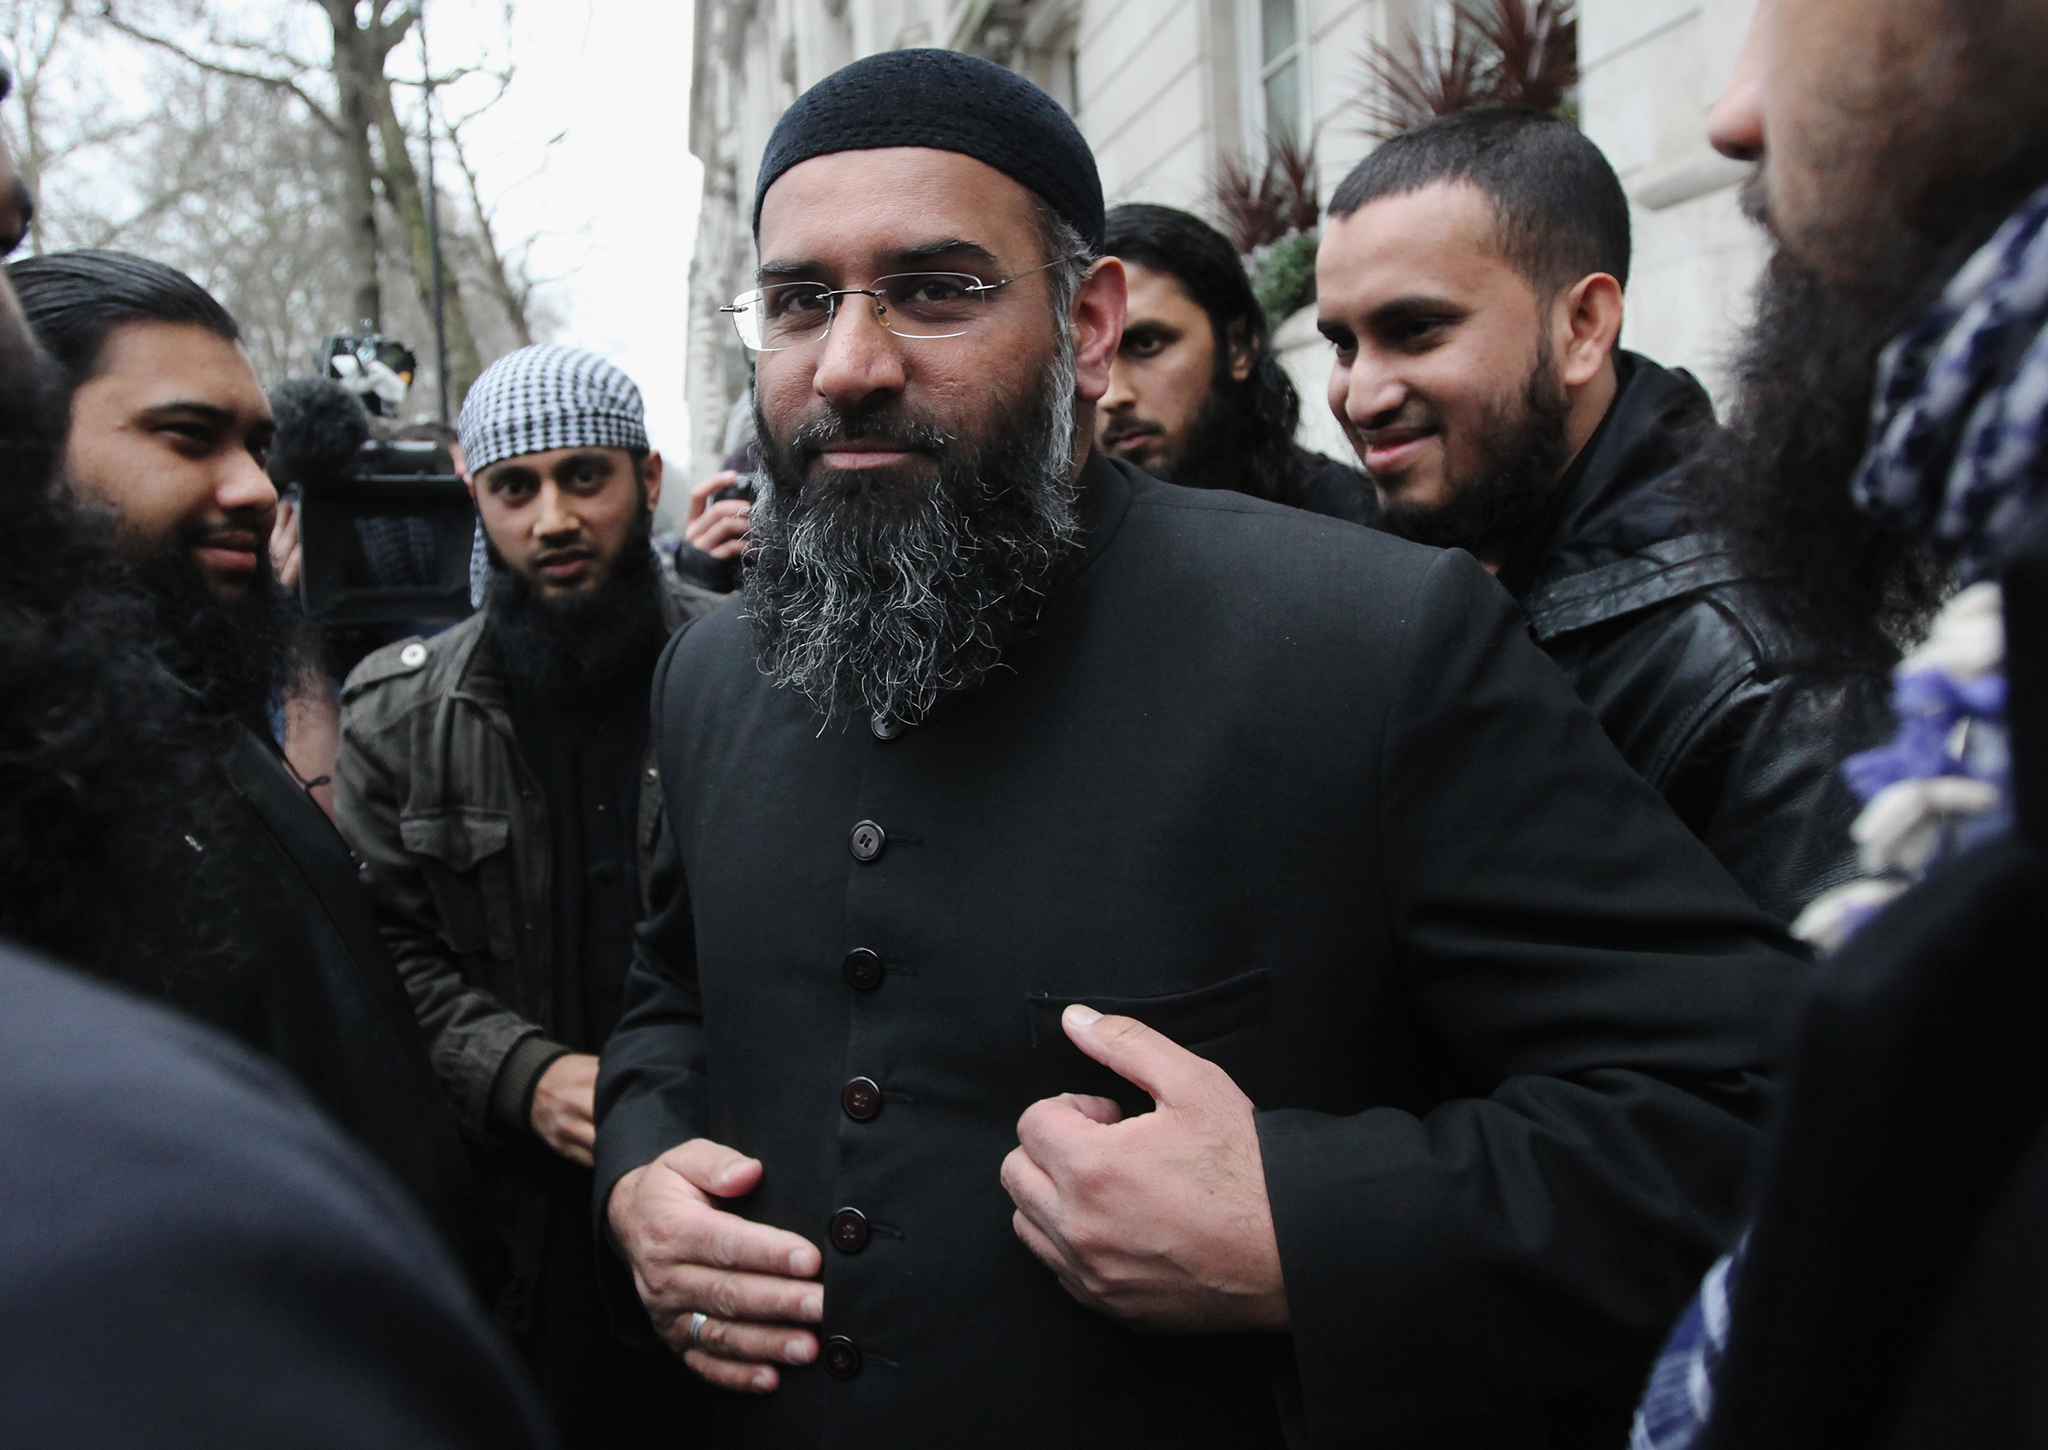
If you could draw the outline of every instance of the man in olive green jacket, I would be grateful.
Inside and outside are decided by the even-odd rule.
[[[346,682],[335,795],[340,826],[356,852],[386,941],[427,1035],[437,1076],[479,1151],[482,1183],[504,1256],[487,1285],[500,1321],[521,1343],[569,1444],[631,1445],[673,1441],[677,1366],[663,1351],[626,1345],[612,1334],[599,1290],[589,1204],[596,1056],[617,1018],[662,801],[647,732],[649,687],[656,658],[677,628],[717,607],[724,598],[663,576],[649,541],[662,460],[647,448],[638,391],[616,368],[581,350],[539,346],[515,352],[480,377],[462,411],[463,445],[493,564],[486,608],[437,637],[394,644],[366,658]]]

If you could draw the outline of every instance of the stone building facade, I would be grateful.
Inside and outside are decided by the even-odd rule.
[[[745,392],[747,359],[717,307],[750,284],[752,182],[774,121],[801,90],[850,60],[885,49],[938,44],[986,56],[1029,76],[1068,108],[1096,153],[1108,201],[1155,201],[1206,213],[1211,183],[1225,157],[1264,154],[1265,137],[1283,129],[1313,140],[1322,196],[1371,148],[1357,112],[1369,40],[1392,41],[1435,22],[1451,0],[696,0],[689,146],[703,164],[703,197],[691,268],[688,385],[695,472],[709,470],[723,451],[733,402]],[[1617,166],[1635,206],[1636,254],[1625,342],[1718,385],[1730,327],[1741,315],[1763,251],[1760,239],[1738,211],[1735,186],[1744,170],[1717,158],[1704,143],[1705,114],[1731,66],[1754,0],[1580,0],[1581,123]],[[1303,442],[1342,457],[1343,443],[1322,404],[1328,354],[1307,311],[1276,324],[1288,367],[1305,395]]]

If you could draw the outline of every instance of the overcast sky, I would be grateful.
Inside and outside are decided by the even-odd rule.
[[[513,12],[509,54],[516,76],[506,97],[473,125],[472,159],[482,169],[485,194],[498,200],[498,234],[507,245],[538,233],[534,272],[563,279],[549,289],[567,324],[554,340],[590,348],[614,360],[636,380],[646,397],[651,441],[679,462],[689,456],[684,390],[687,276],[698,203],[700,167],[687,149],[692,6],[681,0],[520,0]],[[426,0],[427,39],[437,72],[488,50],[494,58],[506,55],[503,0]],[[464,97],[459,89],[448,96],[450,113],[460,114]]]

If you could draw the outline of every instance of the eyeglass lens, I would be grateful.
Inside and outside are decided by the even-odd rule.
[[[892,331],[905,337],[947,337],[961,334],[986,310],[991,289],[972,274],[912,273],[877,278],[866,292],[880,295],[872,300],[882,308],[879,320]],[[803,345],[823,338],[839,305],[862,305],[861,293],[838,292],[816,283],[788,283],[763,288],[737,298],[731,310],[742,341],[754,350],[769,351]]]

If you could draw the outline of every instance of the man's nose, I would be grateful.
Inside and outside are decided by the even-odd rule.
[[[0,257],[10,253],[18,247],[27,235],[35,210],[34,201],[19,172],[10,148],[0,139]]]
[[[552,482],[547,482],[540,489],[539,507],[535,519],[535,533],[543,539],[575,534],[581,531],[581,522],[572,498]]]
[[[262,466],[247,452],[236,450],[227,459],[216,484],[215,503],[226,514],[268,513],[275,509],[278,499],[277,490]]]
[[[1119,358],[1112,363],[1108,389],[1097,404],[1098,411],[1108,413],[1131,408],[1135,404],[1136,395],[1131,383],[1131,367]]]
[[[1744,162],[1762,160],[1766,149],[1763,105],[1765,84],[1764,31],[1767,11],[1774,0],[1763,0],[1753,16],[1731,76],[1708,116],[1708,137],[1715,149],[1731,159]]]
[[[882,325],[870,298],[860,296],[843,298],[819,353],[813,379],[813,391],[842,411],[850,411],[877,393],[901,392],[907,379],[901,342]]]
[[[1355,428],[1383,425],[1399,412],[1406,402],[1407,390],[1394,375],[1372,366],[1361,358],[1347,368],[1340,365],[1334,367],[1331,384],[1331,407],[1340,422]]]
[[[35,211],[34,201],[25,183],[18,176],[11,176],[11,163],[6,174],[0,174],[0,256],[5,256],[16,250],[27,237]],[[8,184],[8,176],[12,177],[12,184]]]

